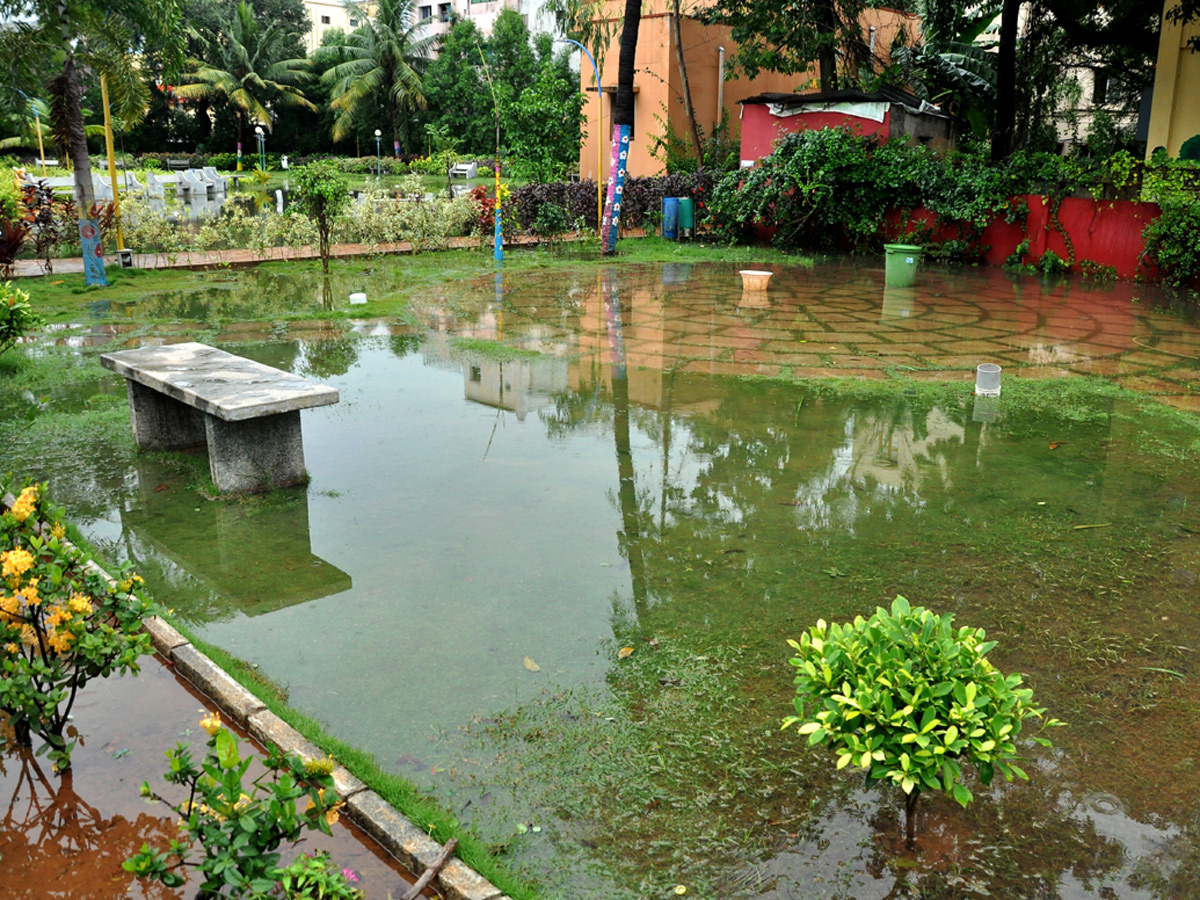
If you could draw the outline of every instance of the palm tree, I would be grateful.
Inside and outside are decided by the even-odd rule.
[[[51,101],[51,134],[59,152],[73,161],[81,234],[87,212],[95,202],[83,119],[81,75],[89,69],[105,73],[129,88],[120,99],[128,104],[126,116],[136,115],[137,98],[145,96],[135,85],[141,70],[130,66],[133,50],[158,50],[158,60],[169,68],[181,57],[182,42],[178,26],[181,15],[177,0],[0,0],[0,18],[8,21],[1,44],[5,50],[15,41],[19,58],[49,58],[62,66],[46,88]]]
[[[369,7],[348,1],[345,5],[353,17],[363,22],[338,49],[347,59],[328,70],[322,78],[332,84],[331,106],[339,113],[331,133],[335,142],[350,134],[358,122],[369,117],[382,99],[386,107],[396,156],[400,155],[402,129],[407,137],[407,113],[426,107],[422,75],[430,60],[434,37],[420,37],[423,27],[416,21],[411,0],[378,0]]]
[[[311,62],[306,59],[278,59],[285,44],[293,36],[280,25],[262,26],[255,18],[252,4],[239,0],[224,31],[207,42],[206,60],[192,59],[188,61],[193,70],[183,76],[183,84],[175,89],[176,96],[186,99],[214,99],[226,101],[235,109],[238,147],[242,144],[243,128],[249,121],[272,129],[271,106],[292,106],[316,111],[317,107],[305,97],[299,86],[311,80]]]

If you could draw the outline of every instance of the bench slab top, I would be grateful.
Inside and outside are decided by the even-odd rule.
[[[225,421],[239,421],[337,403],[340,395],[336,389],[200,343],[189,342],[102,354],[100,358],[103,366],[130,380],[146,386]]]

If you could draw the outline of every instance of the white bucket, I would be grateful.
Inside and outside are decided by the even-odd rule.
[[[985,363],[977,366],[975,394],[980,397],[999,397],[1001,390],[1001,368],[998,364]]]

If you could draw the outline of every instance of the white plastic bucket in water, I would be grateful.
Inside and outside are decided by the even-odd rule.
[[[1001,390],[1001,368],[998,364],[985,363],[977,366],[977,372],[975,394],[981,397],[999,397]]]

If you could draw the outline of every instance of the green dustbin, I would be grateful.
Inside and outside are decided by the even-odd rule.
[[[921,248],[915,245],[899,244],[885,244],[885,285],[896,287],[908,287],[915,283],[917,270],[920,259]]]
[[[694,200],[690,197],[679,197],[679,226],[682,232],[689,236],[695,227],[694,208]]]

